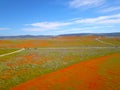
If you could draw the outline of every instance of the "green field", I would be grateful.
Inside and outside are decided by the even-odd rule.
[[[105,42],[112,43],[117,46],[120,46],[120,38],[116,38],[110,37],[112,38],[102,38],[101,40]]]
[[[25,51],[15,54],[3,57],[0,58],[0,80],[1,86],[0,84],[0,89],[4,90],[14,86],[31,79],[44,74],[47,73],[54,71],[58,69],[63,68],[70,65],[75,63],[80,62],[94,58],[103,56],[108,55],[114,53],[120,52],[120,50],[116,48],[110,48],[104,49],[106,48],[96,49],[91,48],[87,49],[82,49],[76,48],[78,49],[26,49]]]
[[[109,59],[108,59],[102,64],[100,68],[99,73],[102,77],[107,77],[104,79],[108,81],[109,82],[105,82],[105,86],[106,88],[104,89],[109,90],[107,89],[115,90],[119,90],[120,88],[120,56],[118,55],[113,57]]]
[[[82,36],[80,37],[59,37],[55,38],[57,37],[53,38],[41,39],[35,38],[37,39],[16,39],[4,40],[0,40],[0,48],[37,48],[41,47],[39,48],[46,47],[83,47],[87,46],[85,47],[94,46],[112,46],[95,40],[97,39],[95,38],[99,38],[99,37],[91,36]],[[119,46],[120,44],[120,38],[116,38],[110,37],[112,38],[106,37],[101,37],[100,36],[100,40],[102,40],[106,42],[113,43],[115,47],[116,46]]]
[[[19,49],[12,48],[14,49],[10,49],[0,48],[0,55],[3,54],[9,53],[15,51]]]
[[[52,72],[59,69],[64,68],[71,65],[76,63],[81,62],[95,58],[111,54],[120,52],[120,48],[115,46],[119,46],[119,40],[118,39],[108,38],[101,38],[101,40],[115,44],[114,46],[109,45],[101,43],[95,40],[95,38],[91,37],[76,37],[72,38],[62,37],[58,37],[60,38],[44,39],[27,39],[23,40],[21,39],[1,40],[0,49],[0,55],[7,53],[12,52],[19,49],[24,48],[25,48],[25,50],[18,53],[13,53],[15,54],[8,55],[1,57],[0,58],[0,90],[5,90],[32,79],[38,76],[40,76],[44,74]],[[102,67],[104,68],[106,65]],[[111,61],[110,61],[111,63],[113,62]]]

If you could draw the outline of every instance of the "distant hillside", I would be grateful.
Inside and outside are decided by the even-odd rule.
[[[33,35],[21,35],[17,36],[0,36],[0,39],[13,39],[26,38],[49,38],[54,36],[46,35],[35,35],[37,36]]]
[[[91,35],[98,36],[110,36],[119,37],[120,36],[120,32],[116,33],[82,33],[70,34],[63,34],[59,36],[87,36]]]
[[[107,36],[120,37],[120,32],[116,33],[81,33],[71,34],[67,34],[57,35],[60,36],[91,36],[89,35],[98,36]],[[20,35],[18,36],[0,36],[0,39],[16,39],[19,38],[17,39],[22,38],[51,38],[56,36],[48,35]]]

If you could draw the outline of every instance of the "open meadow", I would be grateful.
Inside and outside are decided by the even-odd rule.
[[[62,90],[60,89],[67,90],[119,90],[120,88],[120,69],[119,71],[120,65],[120,37],[109,37],[87,36],[57,36],[59,37],[46,38],[42,39],[40,38],[18,39],[1,39],[0,42],[0,90],[7,90],[11,89],[16,90],[41,90],[39,89],[46,90]]]
[[[120,0],[0,0],[0,90],[120,90]]]

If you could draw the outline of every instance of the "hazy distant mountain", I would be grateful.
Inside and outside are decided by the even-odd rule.
[[[120,32],[116,33],[82,33],[70,34],[63,34],[59,36],[86,36],[90,35],[99,36],[112,36],[116,37],[120,36]]]
[[[81,33],[71,34],[67,34],[57,35],[60,36],[86,36],[90,35],[99,36],[110,36],[119,37],[120,36],[120,32],[116,32],[118,33]],[[18,36],[0,36],[0,39],[10,39],[23,38],[51,38],[56,36],[48,35],[20,35]]]
[[[16,36],[0,36],[0,39],[11,39],[24,38],[49,38],[54,36],[51,35],[20,35]]]

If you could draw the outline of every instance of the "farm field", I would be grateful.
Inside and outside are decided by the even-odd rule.
[[[83,88],[88,89],[93,88],[95,89],[101,86],[99,82],[91,82],[90,88],[87,88],[87,86],[82,85],[91,81],[92,80],[96,80],[96,77],[102,80],[104,80],[100,82],[104,82],[106,83],[104,87],[106,88],[109,86],[113,85],[113,90],[117,88],[119,88],[119,77],[118,77],[120,73],[118,68],[120,63],[119,64],[120,56],[119,57],[120,49],[119,45],[120,41],[120,38],[116,38],[100,37],[99,38],[100,40],[114,44],[114,46],[109,44],[98,42],[100,41],[96,40],[97,36],[83,36],[79,37],[75,36],[69,37],[60,37],[51,38],[43,39],[12,39],[5,39],[0,40],[0,55],[7,53],[13,52],[17,50],[21,50],[19,53],[15,53],[1,57],[0,58],[0,89],[3,90],[7,90],[11,89],[22,90],[25,88],[25,90],[34,89],[38,89],[39,90],[41,88],[46,89],[50,89],[54,90],[62,88],[66,90],[67,89],[76,89]],[[38,83],[41,83],[44,87],[39,86],[36,81],[32,87],[31,83],[30,85],[26,84],[26,82],[28,83],[37,80],[37,76],[38,78]],[[65,80],[68,84],[64,86],[64,85],[60,83],[64,75],[65,72],[66,75]],[[109,75],[107,71],[109,71],[107,70],[111,69],[110,73],[114,73]],[[98,58],[103,58],[101,57],[105,57],[105,60],[100,59]],[[80,79],[75,76],[75,74],[82,78],[80,78]],[[100,78],[98,77],[99,75],[106,78]],[[89,81],[86,80],[87,76],[90,80]],[[66,70],[70,67],[74,67],[73,68]],[[47,80],[47,78],[51,81],[49,82]],[[118,84],[113,84],[113,82],[115,82]],[[86,73],[86,77],[81,77],[84,76]],[[96,72],[98,76],[95,76]],[[89,76],[88,73],[92,75]],[[46,78],[44,82],[44,77]],[[27,86],[23,87],[25,84]],[[46,83],[47,81],[49,83],[47,84]],[[78,87],[78,86],[82,86],[83,87]],[[85,67],[85,71],[83,71],[84,69]],[[56,73],[55,75],[54,77],[54,73]],[[67,78],[67,74],[69,78]],[[97,70],[94,72],[92,71]],[[81,71],[78,73],[76,72]],[[51,84],[52,83],[52,86],[50,86]],[[54,78],[51,77],[53,76]],[[52,81],[53,79],[53,84]],[[97,84],[98,86],[95,85]],[[44,84],[45,81],[45,85]]]

